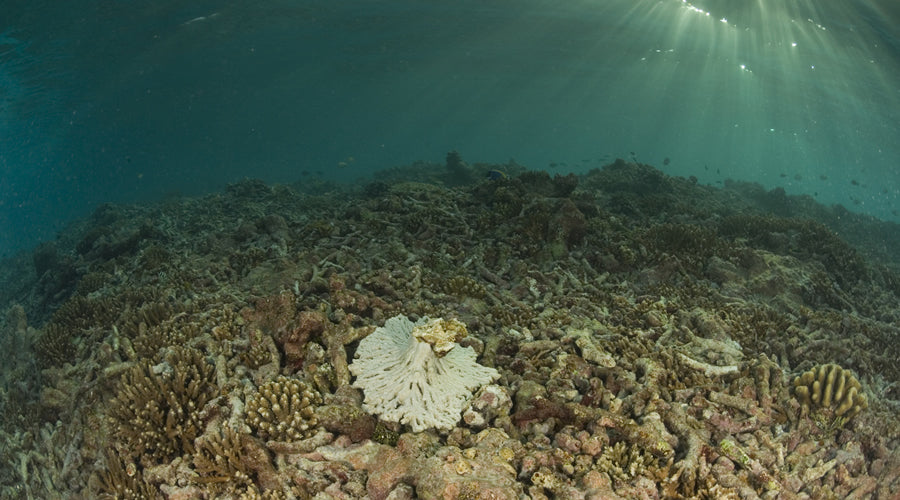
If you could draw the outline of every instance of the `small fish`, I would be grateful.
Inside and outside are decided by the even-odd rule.
[[[486,176],[489,180],[494,181],[502,179],[508,179],[507,174],[499,170],[493,169],[488,171]]]
[[[199,16],[187,21],[181,24],[184,26],[199,22],[206,21],[214,18],[220,15],[217,11],[207,16]]]
[[[669,165],[671,161],[669,157],[665,157],[663,160],[663,165]]]

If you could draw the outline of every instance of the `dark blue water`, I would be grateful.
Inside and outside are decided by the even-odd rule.
[[[894,0],[704,1],[689,3],[681,0],[463,1],[103,1],[67,2],[30,0],[5,2],[0,11],[0,255],[50,239],[62,225],[105,201],[138,202],[213,191],[245,176],[287,183],[312,175],[348,181],[384,168],[420,160],[442,161],[447,151],[457,149],[467,161],[516,161],[533,169],[582,172],[621,157],[652,164],[673,175],[694,176],[711,185],[730,177],[812,195],[822,202],[896,221],[900,188],[900,4]]]

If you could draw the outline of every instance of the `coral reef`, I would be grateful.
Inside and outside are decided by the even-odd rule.
[[[0,498],[797,498],[895,498],[900,492],[900,311],[900,261],[877,240],[900,241],[889,226],[779,191],[731,181],[715,188],[622,160],[579,176],[526,171],[522,165],[474,163],[450,153],[445,164],[421,162],[388,170],[375,181],[348,188],[319,180],[278,187],[247,179],[212,195],[145,206],[105,205],[61,232],[54,242],[0,264],[4,313],[0,318]]]

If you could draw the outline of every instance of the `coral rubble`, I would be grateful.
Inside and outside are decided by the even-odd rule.
[[[346,188],[319,181],[279,187],[247,179],[212,195],[148,206],[104,205],[25,257],[0,265],[8,289],[1,290],[0,345],[6,356],[0,374],[0,498],[533,498],[896,498],[900,493],[900,308],[900,262],[871,237],[900,241],[888,226],[801,197],[733,181],[711,188],[624,159],[579,176],[528,172],[521,165],[466,162],[454,151],[441,163],[421,162],[384,171],[375,182]]]

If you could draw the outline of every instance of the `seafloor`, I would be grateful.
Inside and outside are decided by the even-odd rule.
[[[377,181],[347,189],[312,179],[290,186],[270,186],[252,179],[231,185],[221,194],[144,206],[104,205],[31,253],[8,259],[0,270],[2,389],[0,396],[0,498],[373,498],[536,498],[897,498],[900,493],[900,373],[898,227],[753,184],[729,182],[715,188],[622,160],[580,176],[527,172],[518,165],[467,164],[451,153],[446,165],[422,163],[381,172]],[[452,430],[417,432],[368,414],[348,368],[361,339],[399,314],[459,319],[480,364],[498,369],[500,378],[477,391]]]

